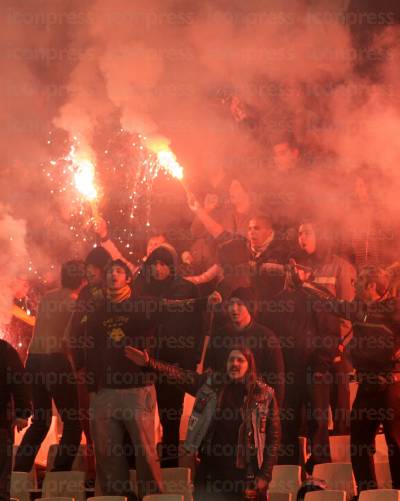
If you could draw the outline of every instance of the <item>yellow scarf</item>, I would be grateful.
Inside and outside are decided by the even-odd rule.
[[[107,299],[112,303],[120,303],[125,300],[129,298],[131,295],[131,289],[128,284],[126,286],[122,288],[117,290],[111,289],[107,289]]]

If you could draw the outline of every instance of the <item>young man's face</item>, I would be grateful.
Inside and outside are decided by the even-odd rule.
[[[272,230],[264,221],[254,218],[249,221],[248,230],[248,239],[252,247],[258,247],[264,244],[267,240],[271,236]]]
[[[161,261],[157,260],[154,264],[151,265],[151,271],[152,277],[156,280],[161,281],[166,279],[170,276],[171,272],[169,266]]]
[[[246,324],[248,324],[251,319],[250,314],[245,304],[237,298],[232,298],[228,304],[228,314],[231,321],[235,324],[239,326]]]
[[[297,160],[299,156],[299,152],[298,148],[292,148],[288,143],[284,142],[282,143],[278,143],[273,146],[273,156],[274,162],[277,167],[280,171],[286,171],[292,168],[296,165]]]
[[[127,277],[125,269],[122,266],[114,265],[108,268],[106,276],[107,286],[109,289],[118,290],[124,287],[129,284],[130,278]]]
[[[239,380],[244,378],[248,370],[248,363],[246,358],[241,351],[237,350],[232,350],[228,356],[227,365],[227,373],[230,379],[235,380]]]
[[[317,246],[316,239],[316,235],[313,226],[310,224],[301,224],[299,230],[298,241],[300,248],[304,250],[308,254],[313,254],[316,250]]]
[[[87,264],[89,265],[86,265],[86,275],[87,281],[90,286],[99,285],[102,283],[103,279],[103,273],[102,269],[95,266],[91,264]]]

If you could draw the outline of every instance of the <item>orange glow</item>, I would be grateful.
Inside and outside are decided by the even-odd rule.
[[[98,195],[95,183],[95,168],[93,164],[90,160],[86,159],[81,159],[77,157],[76,150],[74,146],[72,146],[69,155],[69,157],[74,167],[74,185],[80,194],[89,201],[94,201]]]
[[[160,150],[157,154],[158,161],[161,167],[162,167],[173,177],[179,180],[182,180],[184,171],[183,167],[178,163],[176,157],[172,151],[168,150]]]

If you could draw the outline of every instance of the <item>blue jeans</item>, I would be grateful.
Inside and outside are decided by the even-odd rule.
[[[157,455],[155,441],[155,405],[156,399],[154,385],[139,388],[117,389],[101,389],[98,393],[90,393],[90,414],[91,430],[95,448],[97,479],[103,495],[123,495],[134,499],[130,486],[129,477],[129,467],[124,451],[124,434],[126,429],[129,435],[135,450],[138,490],[140,498],[145,495],[161,492],[161,481],[160,466]]]

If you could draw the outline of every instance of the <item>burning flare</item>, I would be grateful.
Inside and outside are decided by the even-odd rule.
[[[89,201],[94,201],[97,197],[97,191],[94,182],[95,173],[93,164],[89,161],[82,161],[78,166],[76,171],[74,175],[74,183],[77,190]]]
[[[184,170],[182,166],[178,163],[175,155],[172,151],[168,150],[162,150],[157,153],[158,162],[163,169],[167,172],[173,177],[179,180],[183,180],[183,174]]]
[[[93,164],[90,160],[84,159],[78,159],[75,146],[71,146],[69,157],[74,168],[74,184],[79,193],[89,201],[92,202],[96,199],[98,194],[95,184],[95,169]]]

